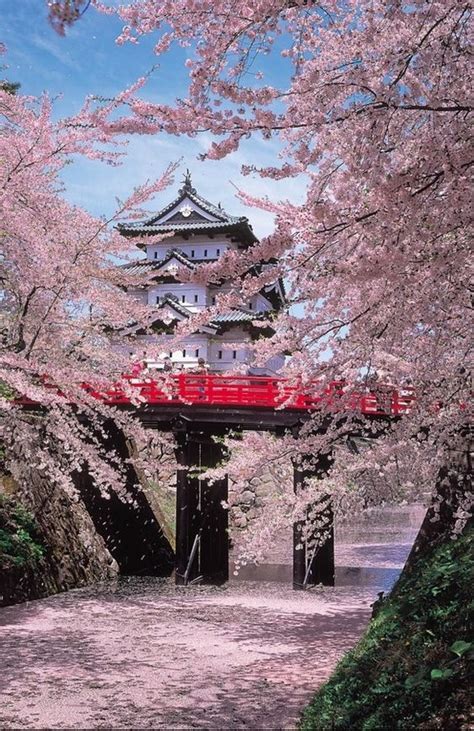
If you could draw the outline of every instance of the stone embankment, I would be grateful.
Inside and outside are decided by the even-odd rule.
[[[118,574],[135,575],[168,576],[173,566],[173,534],[161,509],[162,495],[143,475],[138,473],[128,460],[132,449],[122,433],[109,427],[110,448],[117,450],[126,465],[126,490],[103,495],[86,469],[75,475],[76,492],[71,496],[40,471],[22,460],[15,480],[8,475],[0,479],[0,498],[4,494],[4,507],[0,514],[0,606],[37,598],[115,578]],[[27,526],[16,522],[13,513],[23,511]]]
[[[74,588],[113,578],[118,575],[118,565],[107,548],[104,540],[98,533],[80,497],[72,498],[59,488],[49,483],[32,470],[28,487],[16,485],[11,479],[3,477],[1,490],[10,496],[8,506],[18,506],[34,517],[34,543],[40,548],[36,553],[22,558],[0,554],[0,606],[37,598]],[[5,507],[5,511],[13,507]]]

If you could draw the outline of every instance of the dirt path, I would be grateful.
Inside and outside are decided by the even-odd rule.
[[[344,565],[338,572],[342,584],[339,588],[293,593],[288,583],[240,581],[223,588],[199,587],[184,589],[156,579],[124,579],[117,583],[73,592],[0,610],[0,729],[40,728],[225,729],[290,729],[317,686],[328,677],[338,659],[357,641],[370,615],[370,605],[390,570],[394,574],[404,559],[414,534],[411,529],[402,536],[393,532],[383,543],[370,537],[340,548]]]

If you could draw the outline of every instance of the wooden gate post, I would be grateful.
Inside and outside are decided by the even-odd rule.
[[[193,580],[198,576],[196,559],[190,563],[191,552],[198,528],[198,494],[188,476],[188,469],[192,464],[192,445],[190,441],[190,434],[185,430],[176,432],[177,442],[176,455],[178,463],[176,485],[177,492],[176,497],[176,547],[175,570],[175,583],[181,585]]]
[[[228,490],[227,477],[211,484],[206,480],[202,480],[194,468],[199,467],[203,471],[207,468],[215,467],[224,457],[222,447],[213,440],[211,434],[183,429],[177,432],[177,447],[176,452],[178,464],[177,478],[176,525],[176,563],[175,578],[176,584],[186,585],[197,579],[203,583],[221,584],[229,579],[228,511],[221,504],[228,499]]]
[[[315,528],[308,540],[302,540],[304,521],[294,522],[293,531],[293,589],[298,590],[303,590],[310,586],[321,584],[328,586],[335,586],[334,527],[334,520],[332,504],[329,498],[329,504],[321,513],[321,517],[325,519],[325,524],[329,527],[323,531],[329,534],[324,543],[319,545],[322,535],[321,529]],[[294,489],[297,494],[304,489],[305,479],[309,477],[315,477],[322,479],[330,469],[332,459],[330,455],[321,455],[318,464],[310,471],[301,469],[300,465],[294,464]]]

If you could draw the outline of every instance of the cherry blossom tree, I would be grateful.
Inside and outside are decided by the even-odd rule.
[[[280,180],[306,176],[308,193],[303,205],[252,199],[242,191],[242,200],[275,213],[276,229],[246,256],[232,254],[200,276],[241,272],[245,284],[236,283],[235,300],[279,276],[287,282],[289,307],[277,320],[273,339],[256,344],[258,357],[283,350],[293,353],[289,374],[326,384],[334,380],[386,382],[415,389],[416,403],[409,415],[391,424],[382,436],[354,455],[347,447],[347,422],[320,433],[321,412],[297,439],[274,440],[274,454],[314,454],[326,450],[341,452],[331,473],[333,489],[346,486],[349,472],[357,484],[372,484],[378,497],[432,484],[442,464],[450,463],[453,448],[465,449],[465,428],[470,391],[469,370],[472,291],[469,284],[470,180],[473,153],[470,146],[469,33],[473,14],[469,3],[457,1],[374,2],[329,0],[323,3],[265,0],[249,3],[138,0],[117,9],[115,4],[95,3],[103,11],[118,13],[125,24],[118,43],[139,40],[143,34],[159,33],[155,53],[164,55],[174,42],[190,49],[188,65],[190,82],[186,96],[170,106],[135,100],[131,105],[126,127],[193,135],[204,129],[215,137],[206,156],[219,159],[232,152],[249,136],[280,139],[283,148],[273,167],[245,171]],[[272,61],[279,63],[281,86],[264,83]],[[258,277],[248,274],[252,264],[262,259],[275,262]]]
[[[350,418],[361,419],[346,408],[347,418],[321,430],[325,414],[318,411],[296,440],[293,435],[268,443],[262,453],[260,436],[247,438],[256,448],[250,461],[248,449],[234,449],[234,475],[247,475],[250,462],[258,470],[258,453],[268,460],[331,452],[337,456],[330,478],[333,493],[348,496],[348,482],[363,494],[372,484],[370,500],[407,495],[433,485],[441,467],[452,463],[458,450],[465,453],[472,319],[469,250],[472,152],[469,127],[472,104],[469,82],[469,37],[472,21],[472,4],[459,0],[367,1],[259,0],[255,2],[219,0],[139,0],[123,5],[93,1],[100,11],[119,15],[124,24],[118,43],[138,42],[144,34],[156,34],[155,54],[164,55],[174,43],[189,49],[187,93],[168,106],[128,96],[122,117],[108,122],[103,130],[194,135],[203,130],[213,137],[206,157],[217,159],[234,152],[248,137],[279,140],[282,149],[273,166],[257,170],[249,165],[243,172],[289,182],[301,176],[308,184],[304,204],[254,199],[241,191],[243,201],[275,214],[275,231],[244,256],[228,253],[219,263],[203,269],[197,277],[242,276],[233,293],[234,303],[278,277],[285,278],[289,305],[275,323],[276,336],[256,344],[258,359],[283,350],[293,354],[287,375],[304,383],[317,378],[323,387],[335,380],[372,388],[376,382],[414,389],[417,398],[409,414],[388,424],[376,440],[367,439],[363,449],[350,444]],[[463,489],[452,510],[456,520],[466,516],[468,493]],[[257,277],[252,265],[261,260],[273,263]],[[280,83],[267,84],[265,75],[280,78]]]
[[[53,28],[61,35],[65,35],[66,29],[75,23],[81,17],[91,4],[91,0],[48,0],[49,13],[48,14],[49,20]]]
[[[115,139],[101,130],[101,122],[111,109],[94,112],[86,105],[76,117],[53,123],[49,98],[34,99],[0,90],[0,142],[1,278],[2,294],[0,360],[0,437],[7,450],[7,466],[19,480],[32,465],[68,490],[73,490],[72,472],[87,466],[101,489],[120,489],[125,472],[114,454],[104,452],[101,430],[110,418],[130,437],[145,438],[136,420],[99,401],[83,389],[84,382],[96,389],[108,388],[130,368],[130,354],[136,346],[124,335],[131,320],[146,323],[146,309],[125,293],[128,286],[140,283],[117,264],[129,260],[128,243],[112,226],[116,219],[136,215],[144,201],[169,183],[174,169],[169,168],[160,179],[137,188],[109,220],[95,218],[65,200],[60,179],[60,170],[78,154],[116,164],[119,151],[110,148]],[[36,412],[18,404],[18,396],[42,408]]]

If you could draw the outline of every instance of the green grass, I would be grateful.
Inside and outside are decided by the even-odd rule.
[[[166,521],[174,537],[176,528],[176,495],[170,491],[170,490],[158,483],[153,483],[151,487],[158,496],[159,503],[162,509]]]
[[[469,682],[472,678],[473,643],[472,637],[474,568],[473,529],[457,540],[446,542],[418,561],[409,575],[402,576],[393,594],[386,599],[359,644],[340,662],[331,678],[319,691],[304,712],[300,725],[301,731],[354,731],[411,730],[415,728],[453,730],[468,728]]]
[[[155,502],[152,506],[156,513],[161,526],[174,549],[175,546],[176,530],[176,495],[161,483],[157,482],[150,482],[145,490],[147,489],[153,492],[155,497]],[[157,514],[157,502],[160,512]]]
[[[35,564],[44,554],[44,549],[39,538],[34,520],[30,513],[21,506],[14,498],[0,493],[0,568],[5,569],[15,566],[20,567]]]

